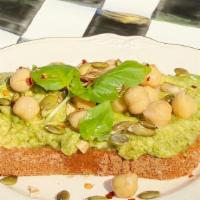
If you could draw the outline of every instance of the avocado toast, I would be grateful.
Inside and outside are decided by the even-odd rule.
[[[190,174],[200,161],[200,143],[198,139],[200,131],[199,89],[200,85],[200,76],[188,73],[185,69],[176,69],[176,76],[161,74],[155,65],[144,65],[134,61],[109,60],[105,62],[95,62],[89,63],[85,61],[76,68],[60,63],[55,63],[42,67],[33,66],[31,70],[26,68],[20,68],[14,73],[5,73],[0,75],[0,147],[0,158],[3,162],[0,167],[0,175],[40,175],[63,174],[81,174],[110,175],[123,173],[131,171],[142,177],[161,179],[169,179]]]

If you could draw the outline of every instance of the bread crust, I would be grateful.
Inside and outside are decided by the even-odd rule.
[[[192,145],[184,152],[169,158],[158,158],[147,155],[143,156],[136,160],[132,161],[123,160],[115,151],[106,151],[94,149],[90,149],[86,154],[78,153],[71,156],[66,156],[62,153],[53,149],[45,147],[43,148],[31,148],[33,149],[23,148],[18,149],[16,148],[8,149],[0,147],[0,174],[5,176],[10,175],[22,176],[47,175],[51,175],[60,174],[64,175],[79,174],[89,174],[101,176],[108,175],[113,175],[130,172],[136,173],[139,177],[155,179],[171,179],[191,174],[193,169],[197,167],[200,161],[200,137],[196,143]]]

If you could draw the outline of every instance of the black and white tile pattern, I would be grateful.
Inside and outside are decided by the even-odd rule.
[[[23,41],[47,37],[82,37],[105,33],[113,33],[126,36],[137,35],[146,36],[162,42],[186,45],[200,49],[200,0],[113,0],[0,0],[0,48]]]
[[[10,31],[16,34],[21,35],[26,29],[32,20],[35,15],[37,11],[41,6],[44,0],[0,0],[0,27],[8,31]]]

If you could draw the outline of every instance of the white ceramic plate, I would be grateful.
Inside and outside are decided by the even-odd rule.
[[[60,61],[71,64],[78,64],[83,58],[92,61],[103,60],[115,58],[126,59],[134,59],[138,61],[157,64],[163,73],[173,73],[173,69],[176,67],[183,67],[195,73],[200,73],[200,51],[192,48],[182,46],[159,43],[150,39],[142,37],[123,37],[111,34],[105,34],[87,38],[57,38],[41,39],[11,46],[0,50],[0,71],[12,71],[20,66],[45,65],[51,62]],[[72,200],[82,200],[87,197],[94,195],[102,195],[106,194],[111,190],[110,183],[111,177],[79,176],[50,176],[46,177],[20,177],[18,183],[12,187],[6,187],[0,184],[0,199],[13,200],[29,200],[32,198],[43,200],[54,200],[57,192],[61,190],[66,189],[70,191]],[[162,181],[139,179],[139,189],[138,193],[145,190],[157,190],[161,191],[161,195],[160,200],[200,200],[200,192],[199,188],[200,182],[200,170],[196,169],[192,178],[184,177],[178,179],[167,181]],[[40,191],[31,196],[28,191],[28,186],[37,187]],[[93,188],[89,190],[84,189],[84,183],[89,183],[93,184]]]

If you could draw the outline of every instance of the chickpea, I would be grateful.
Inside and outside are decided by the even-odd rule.
[[[28,82],[27,80],[30,78],[30,70],[26,68],[21,68],[23,69],[19,69],[11,76],[10,81],[10,86],[14,91],[19,92],[24,92],[29,90],[31,86]]]
[[[126,174],[115,176],[112,181],[112,188],[117,197],[122,198],[128,198],[134,195],[136,192],[138,188],[138,180],[137,175],[133,173],[128,173],[130,174]]]
[[[145,87],[139,86],[135,86],[137,87],[129,88],[127,91],[124,96],[125,103],[127,104],[129,112],[133,114],[141,114],[147,107],[150,102],[149,103],[149,99],[148,94],[144,88]]]
[[[86,110],[81,110],[73,112],[69,115],[68,120],[69,122],[74,129],[77,130],[79,129],[79,125],[80,121],[86,114]]]
[[[95,106],[95,103],[82,99],[76,96],[77,97],[73,97],[72,101],[76,108],[81,109],[87,109],[91,108]]]
[[[125,102],[123,98],[121,98],[114,100],[112,103],[112,107],[115,112],[125,112],[127,109],[127,104],[126,106]]]
[[[197,111],[197,104],[194,99],[190,96],[186,94],[183,91],[177,94],[172,102],[172,108],[175,115],[180,117],[183,118],[187,119],[188,118]]]
[[[152,102],[143,113],[146,120],[151,121],[154,125],[159,126],[163,126],[168,124],[171,119],[171,115],[172,109],[171,105],[167,102],[163,100],[157,100],[159,101]]]
[[[146,91],[148,94],[149,100],[150,102],[157,101],[159,98],[158,94],[159,90],[151,87],[150,86],[146,86],[144,87]]]
[[[156,87],[160,85],[162,76],[161,77],[161,72],[159,71],[155,65],[151,65],[150,68],[151,68],[151,72],[146,76],[144,81],[143,84],[145,86],[147,86]]]
[[[23,96],[19,98],[15,103],[13,107],[13,112],[18,116],[23,119],[27,121],[32,119],[39,113],[40,109],[39,104],[33,97],[27,96]]]

